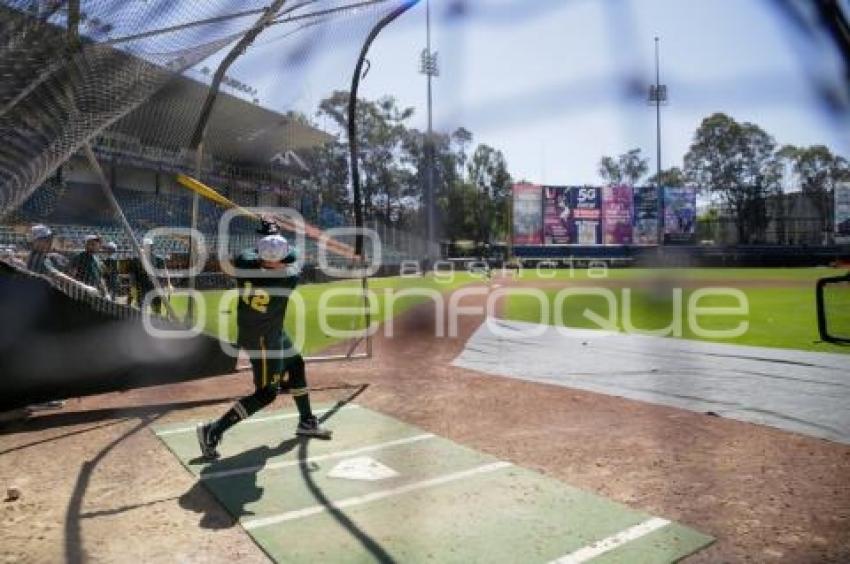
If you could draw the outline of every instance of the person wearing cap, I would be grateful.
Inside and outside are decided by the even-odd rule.
[[[53,240],[53,233],[50,228],[42,224],[35,224],[30,231],[30,238],[31,250],[26,263],[26,267],[29,271],[39,274],[64,279],[75,283],[60,271],[60,255],[52,252]],[[62,408],[65,404],[65,400],[53,400],[27,406],[28,411],[38,411]]]
[[[96,234],[90,234],[85,237],[85,246],[84,250],[73,257],[69,263],[67,271],[69,275],[84,284],[96,288],[100,295],[107,298],[109,294],[104,279],[104,269],[103,264],[98,254],[100,253],[102,245],[102,240],[100,236]]]
[[[52,252],[53,238],[53,233],[48,227],[38,223],[31,228],[30,238],[31,250],[25,265],[28,270],[35,273],[50,277],[55,280],[63,282],[66,287],[74,286],[90,294],[97,294],[98,290],[67,275],[63,271],[67,264],[65,257],[58,253]]]
[[[56,275],[60,270],[57,259],[52,251],[53,241],[53,231],[48,227],[41,224],[32,225],[30,232],[31,251],[26,264],[27,269],[38,274],[49,275]]]
[[[311,410],[303,358],[283,329],[283,325],[289,294],[296,286],[300,273],[297,263],[298,254],[281,234],[268,234],[259,240],[256,248],[242,252],[234,262],[237,272],[235,276],[239,293],[237,312],[237,344],[251,355],[255,393],[240,399],[218,420],[202,424],[197,427],[197,436],[203,457],[209,459],[218,458],[217,446],[227,430],[273,402],[282,386],[288,389],[300,413],[295,435],[331,439],[331,431],[323,428]]]
[[[104,258],[102,260],[104,268],[104,278],[107,289],[110,295],[115,299],[119,291],[119,278],[117,252],[117,246],[115,242],[109,241],[103,245]]]
[[[132,260],[129,265],[129,271],[131,287],[131,300],[140,310],[145,300],[145,296],[154,291],[156,287],[153,280],[153,273],[148,271],[142,258],[138,257]],[[165,282],[164,289],[170,292],[174,290],[166,267],[166,258],[153,252],[153,242],[151,238],[145,237],[142,241],[141,248],[147,262],[150,266],[160,272],[164,273],[164,277],[158,280]],[[163,304],[161,296],[157,295],[151,299],[151,308],[157,315],[162,315]]]

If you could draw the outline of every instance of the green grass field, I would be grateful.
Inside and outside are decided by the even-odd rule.
[[[339,315],[326,315],[327,325],[336,330],[352,331],[365,328],[365,318],[362,312],[363,301],[359,281],[346,280],[328,283],[303,285],[298,287],[290,299],[285,324],[288,333],[295,338],[304,338],[303,344],[298,343],[305,354],[312,354],[345,339],[330,336],[323,331],[320,322],[319,307],[322,296],[331,290],[348,289],[351,293],[333,298],[327,303],[332,308],[358,308],[362,311]],[[427,300],[427,296],[406,295],[390,299],[391,292],[397,295],[401,291],[422,289],[447,292],[474,281],[474,277],[465,273],[458,273],[449,281],[438,279],[432,276],[378,278],[369,280],[369,288],[374,294],[372,320],[380,322],[403,313],[412,307]],[[226,324],[226,333],[230,341],[234,342],[236,337],[235,314],[237,297],[234,292],[216,291],[202,292],[204,298],[203,309],[206,313],[205,332],[218,336],[222,322]],[[176,313],[181,316],[186,310],[187,300],[186,296],[174,298],[173,303]],[[303,331],[298,330],[298,312],[303,314]]]
[[[750,345],[798,349],[827,352],[850,353],[850,347],[819,342],[815,301],[815,282],[820,278],[845,274],[844,270],[821,268],[787,269],[620,269],[610,270],[604,279],[589,278],[587,271],[558,271],[554,278],[541,277],[532,271],[523,272],[520,280],[531,287],[539,280],[548,299],[548,323],[555,321],[554,300],[559,290],[551,287],[559,282],[575,281],[586,287],[609,287],[616,299],[616,329],[624,331],[623,290],[633,284],[630,312],[631,326],[639,330],[650,330],[668,327],[672,323],[675,300],[672,289],[680,283],[682,288],[681,337]],[[736,287],[745,294],[749,314],[698,318],[699,327],[714,330],[732,329],[743,321],[748,323],[747,331],[739,337],[721,339],[701,337],[693,331],[688,321],[687,301],[698,287]],[[577,295],[566,300],[562,306],[563,325],[580,328],[596,328],[600,327],[583,315],[586,309],[607,317],[608,303],[604,297]],[[512,296],[507,299],[504,314],[507,319],[540,323],[543,316],[539,302],[532,297]],[[843,335],[850,335],[850,294],[837,292],[827,300],[832,326]],[[711,296],[700,301],[699,306],[722,307],[735,305],[733,297]],[[659,282],[655,289],[652,282]]]
[[[548,323],[555,323],[555,296],[566,286],[609,290],[615,301],[614,329],[624,331],[628,321],[633,331],[651,331],[671,327],[675,306],[673,288],[682,287],[681,312],[676,316],[680,321],[682,338],[827,352],[850,353],[850,347],[819,342],[815,304],[815,283],[820,278],[845,274],[843,270],[820,268],[788,269],[611,269],[601,278],[586,270],[523,271],[518,279],[525,287],[540,287],[548,302]],[[327,335],[320,325],[319,303],[325,292],[342,288],[353,290],[351,294],[334,298],[328,305],[335,307],[360,307],[363,302],[358,295],[359,283],[351,280],[300,286],[291,301],[285,325],[289,334],[305,338],[302,349],[307,354],[313,354],[344,339]],[[380,322],[399,315],[429,298],[422,296],[397,297],[391,305],[388,292],[422,289],[447,292],[479,279],[465,273],[458,273],[448,282],[431,276],[406,278],[396,277],[369,280],[369,288],[375,294],[373,320]],[[699,316],[697,329],[726,330],[747,322],[746,332],[734,338],[705,337],[697,333],[688,318],[688,301],[697,288],[724,287],[737,288],[744,294],[748,313],[744,315]],[[226,323],[226,334],[231,341],[235,340],[235,294],[224,303],[225,291],[203,292],[206,316],[205,331],[218,336],[221,323]],[[602,296],[573,295],[562,304],[562,318],[564,326],[596,329],[600,326],[584,315],[587,310],[607,317],[608,303]],[[827,300],[831,329],[841,335],[850,335],[850,294],[846,287],[829,295]],[[507,319],[539,323],[543,317],[539,301],[528,296],[508,296],[502,314]],[[346,314],[326,316],[327,324],[334,329],[351,330],[362,329],[366,323],[361,311]],[[700,307],[727,307],[737,305],[732,297],[710,296],[699,300]],[[624,290],[628,287],[632,293],[627,319],[624,310]],[[176,298],[173,303],[178,314],[186,310],[186,298]],[[298,330],[297,311],[303,312],[303,330]]]

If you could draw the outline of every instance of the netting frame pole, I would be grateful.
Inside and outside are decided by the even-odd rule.
[[[162,301],[170,318],[176,321],[178,318],[157,277],[153,275],[154,269],[140,245],[131,226],[115,196],[102,168],[89,142],[85,142],[83,146],[83,150],[90,165],[93,169],[103,192],[111,206],[117,215],[125,230],[134,249],[138,253],[144,269],[150,274],[150,278],[158,295],[165,297]],[[139,297],[140,310],[143,305],[141,296]]]
[[[361,270],[361,284],[363,291],[366,327],[366,358],[371,358],[373,351],[372,340],[370,330],[372,320],[369,301],[368,278],[365,274],[366,270],[366,259],[363,249],[363,208],[361,200],[361,191],[358,161],[357,118],[358,95],[360,83],[364,75],[363,68],[369,51],[377,36],[391,23],[419,2],[421,0],[406,0],[403,4],[382,18],[372,29],[363,44],[354,69],[349,95],[347,133],[349,144],[349,153],[353,203],[355,214],[355,254],[359,259]]]
[[[285,4],[287,0],[273,0],[253,26],[249,29],[245,33],[228,53],[216,69],[211,82],[210,87],[201,109],[200,115],[190,142],[190,153],[195,159],[194,167],[195,177],[201,180],[201,175],[203,160],[203,147],[208,125],[220,90],[220,86],[226,72],[230,67],[247,49],[251,45],[258,35],[274,22],[275,17]],[[195,194],[192,201],[192,209],[191,228],[196,231],[199,212],[199,196]],[[189,300],[187,307],[187,322],[192,323],[194,319],[194,313],[193,300]],[[189,248],[189,263],[192,264],[194,253],[194,241]],[[195,289],[195,278],[190,276],[188,282],[190,291]]]
[[[200,194],[194,193],[192,198],[191,219],[191,228],[193,232],[197,231]],[[201,172],[203,149],[203,142],[197,149],[195,154],[196,160],[195,172],[196,178],[201,179]],[[195,317],[194,306],[195,299],[189,299],[187,305],[186,322],[193,325]],[[188,267],[191,268],[194,254],[196,254],[196,242],[194,237],[190,240],[189,251],[189,262]],[[196,289],[195,276],[188,276],[187,284],[190,294]]]

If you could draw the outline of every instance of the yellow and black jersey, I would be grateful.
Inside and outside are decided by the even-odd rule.
[[[264,276],[254,276],[249,273],[241,272],[235,277],[239,294],[237,314],[238,341],[241,343],[254,342],[262,336],[271,335],[281,332],[290,293],[298,285],[299,273],[294,264],[296,257],[294,249],[283,262],[289,263],[285,268],[278,270],[264,269],[256,250],[245,250],[233,261],[236,268],[243,271],[262,271]]]

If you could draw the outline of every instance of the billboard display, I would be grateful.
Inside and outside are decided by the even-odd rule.
[[[843,182],[836,185],[834,192],[835,238],[835,242],[841,244],[846,244],[850,243],[850,182]]]
[[[654,245],[658,243],[659,199],[663,197],[664,243],[692,243],[696,233],[696,211],[697,189],[692,187],[633,187],[626,185],[607,186],[603,188],[593,187],[542,186],[530,184],[518,184],[513,187],[513,211],[514,245]],[[843,183],[835,191],[835,232],[839,242],[850,242],[850,183]]]
[[[572,243],[584,245],[602,244],[602,236],[601,195],[601,189],[594,187],[579,187],[569,189],[569,199],[572,209],[572,219],[570,230]]]
[[[513,244],[518,245],[539,245],[543,243],[542,186],[527,184],[518,184],[513,186]]]
[[[607,186],[602,189],[602,208],[603,244],[627,245],[632,243],[633,233],[634,198],[632,186]]]
[[[665,187],[663,191],[664,197],[664,225],[665,243],[689,243],[693,241],[696,230],[696,188],[688,187],[681,187],[677,188]]]
[[[543,244],[571,244],[569,229],[570,229],[571,209],[569,205],[569,188],[557,186],[544,186],[543,191]]]
[[[601,243],[601,189],[593,187],[573,187],[547,186],[544,189],[544,244],[576,244],[589,245]]]
[[[653,245],[658,243],[658,222],[659,196],[657,187],[649,186],[634,188],[634,206],[633,210],[634,226],[632,239],[634,244],[647,245]]]

